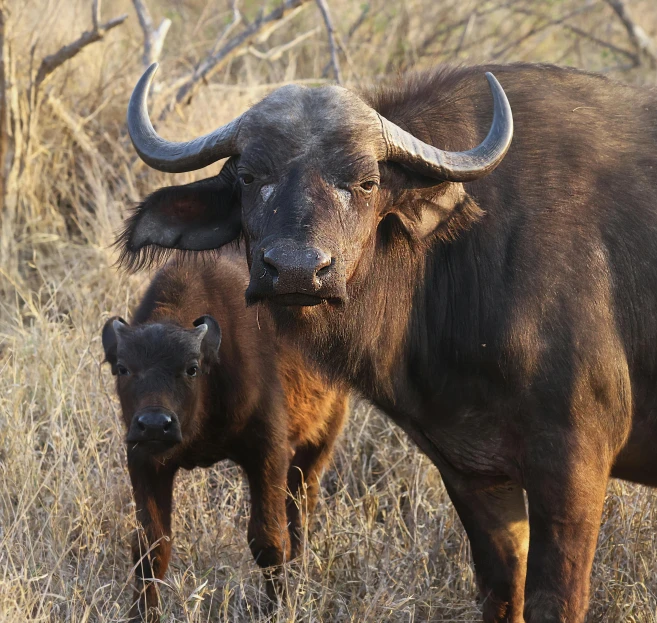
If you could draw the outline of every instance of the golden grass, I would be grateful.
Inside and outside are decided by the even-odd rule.
[[[0,623],[22,623],[26,621],[125,621],[132,591],[129,540],[136,527],[112,377],[101,361],[100,329],[109,314],[128,314],[148,280],[148,275],[126,276],[113,269],[115,255],[109,246],[128,206],[160,185],[186,182],[209,172],[171,177],[149,171],[136,163],[122,125],[129,91],[139,73],[139,31],[133,18],[57,73],[48,85],[40,112],[38,136],[22,181],[21,213],[15,229],[19,268],[0,272]],[[365,403],[358,403],[326,475],[312,534],[301,559],[287,568],[288,601],[269,618],[273,621],[474,621],[480,618],[467,540],[435,469],[392,424]],[[176,484],[173,561],[161,590],[166,621],[266,621],[264,587],[247,546],[248,491],[237,468],[226,464],[181,475]],[[609,489],[593,574],[590,622],[657,622],[657,506],[653,490],[613,481]],[[476,3],[420,0],[404,3],[371,2],[373,19],[363,26],[363,36],[350,44],[354,64],[342,66],[350,82],[381,73],[445,59],[460,39],[459,30],[427,57],[417,56],[417,44],[434,29],[462,18]],[[242,87],[202,89],[190,107],[171,115],[161,132],[173,138],[199,134],[239,113],[264,94],[262,84],[319,76],[327,58],[324,37],[316,37],[275,63],[247,59],[225,69],[216,80]],[[18,20],[12,35],[25,81],[32,34],[39,33],[37,52],[49,53],[88,26],[88,4],[82,1],[31,0],[13,7]],[[202,0],[150,2],[156,18],[168,14],[175,20],[167,46],[162,75],[172,79],[197,58],[229,13],[212,12]],[[473,37],[481,43],[455,55],[457,61],[486,59],[509,34],[503,28],[519,16],[494,13],[479,20]],[[550,28],[503,59],[558,60],[568,50],[568,35]],[[359,14],[361,2],[337,0],[331,3],[338,30],[344,34]],[[624,33],[600,7],[585,24],[617,42]],[[318,23],[314,9],[308,10],[273,42],[284,41]],[[578,49],[568,61],[598,69],[605,61],[594,48]],[[649,2],[636,2],[633,6],[650,34],[657,32],[657,12]],[[553,15],[586,3],[566,0],[532,4]],[[129,1],[105,2],[105,19],[130,9]],[[650,70],[637,69],[621,77],[633,81],[655,80]],[[258,2],[243,2],[252,15]],[[518,32],[532,26],[518,20]]]

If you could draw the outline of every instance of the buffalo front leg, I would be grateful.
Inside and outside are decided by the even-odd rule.
[[[288,483],[289,495],[287,499],[287,513],[291,543],[291,558],[295,558],[299,555],[303,542],[303,524],[313,513],[317,502],[320,490],[320,481],[323,470],[332,455],[335,442],[343,426],[348,408],[348,398],[339,395],[333,402],[329,419],[324,433],[321,439],[315,442],[309,442],[297,448],[288,472]]]
[[[556,444],[551,444],[550,451],[563,458],[559,461],[541,460],[530,466],[526,475],[531,538],[528,558],[524,615],[527,623],[583,623],[588,608],[590,576],[599,529],[611,461],[605,460],[609,453],[604,449],[585,449],[580,447],[577,452],[558,451]],[[533,456],[540,457],[540,452],[536,451]]]
[[[251,454],[252,460],[244,465],[249,484],[251,499],[251,513],[248,529],[248,539],[250,548],[255,561],[264,571],[268,596],[273,599],[283,590],[278,577],[281,565],[290,558],[290,547],[286,511],[286,479],[289,462],[287,440],[282,440],[278,443],[273,439],[264,434],[259,438],[268,440],[266,447],[254,448]]]
[[[510,482],[492,483],[463,477],[441,470],[444,483],[470,541],[478,585],[483,601],[483,623],[522,623],[526,564],[529,539],[529,527],[522,488]]]
[[[157,623],[160,619],[157,587],[154,580],[162,580],[168,566],[171,552],[171,516],[173,483],[176,470],[172,467],[159,465],[149,460],[141,461],[132,457],[129,452],[128,464],[135,502],[137,518],[142,530],[138,530],[133,539],[132,554],[136,572],[136,582],[134,600],[130,615],[132,621],[146,621],[150,623]]]

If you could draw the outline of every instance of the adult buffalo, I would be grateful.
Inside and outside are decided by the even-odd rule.
[[[279,89],[231,123],[189,143],[170,143],[156,136],[144,104],[155,67],[148,70],[134,91],[127,120],[139,156],[153,167],[173,172],[199,168],[230,155],[219,176],[189,185],[158,190],[135,211],[121,239],[126,261],[139,265],[155,257],[160,247],[198,250],[216,248],[244,236],[251,268],[248,302],[263,302],[273,311],[279,329],[289,335],[333,377],[352,384],[397,422],[435,463],[471,541],[479,585],[485,597],[484,621],[583,622],[588,605],[589,577],[609,475],[657,485],[657,100],[654,92],[617,84],[598,76],[550,66],[518,65],[449,69],[408,77],[362,97],[338,87]],[[483,73],[488,70],[496,73],[508,95],[490,73],[491,99]]]

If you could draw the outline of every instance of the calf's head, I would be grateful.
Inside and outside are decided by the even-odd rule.
[[[136,210],[120,239],[125,260],[135,266],[149,259],[161,248],[196,250],[215,249],[243,235],[251,271],[247,302],[265,300],[288,306],[312,306],[321,303],[346,303],[357,270],[362,280],[362,266],[372,259],[380,223],[391,220],[410,238],[421,240],[432,235],[466,199],[462,184],[488,174],[501,162],[509,147],[513,131],[511,111],[505,93],[492,74],[487,74],[493,96],[494,115],[489,134],[479,146],[467,152],[446,152],[423,142],[377,113],[355,94],[336,85],[312,89],[291,85],[278,89],[235,120],[208,135],[183,143],[170,143],[157,135],[150,122],[145,102],[156,65],[151,66],[137,84],[129,105],[128,124],[133,143],[144,162],[157,169],[172,172],[195,170],[229,156],[219,176],[185,186],[159,189]]]
[[[201,413],[201,377],[219,358],[221,329],[212,316],[203,316],[194,321],[194,328],[185,329],[173,324],[152,323],[131,327],[120,317],[110,318],[103,326],[102,339],[106,359],[111,365],[112,374],[117,376],[117,391],[127,432],[126,440],[131,450],[154,454],[164,453],[193,436],[198,426]]]

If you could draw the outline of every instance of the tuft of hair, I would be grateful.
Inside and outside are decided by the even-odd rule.
[[[211,260],[214,262],[223,248],[204,250],[187,250],[165,247],[155,244],[150,244],[134,249],[130,242],[132,233],[140,218],[145,202],[136,205],[125,220],[122,230],[118,233],[112,246],[119,250],[119,255],[114,265],[130,273],[134,273],[162,266],[171,258],[182,261],[197,261],[204,263]],[[224,246],[240,251],[242,234],[238,239]]]
[[[435,237],[445,242],[451,243],[455,241],[462,233],[466,231],[483,217],[485,213],[471,196],[467,195],[455,208],[453,212],[447,220],[442,225],[438,227],[435,233]]]

